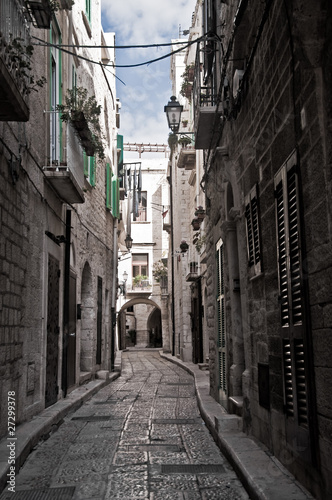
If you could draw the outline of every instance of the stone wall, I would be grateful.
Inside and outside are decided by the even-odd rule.
[[[214,254],[216,240],[222,237],[226,248],[224,263],[228,368],[234,367],[242,352],[244,362],[242,378],[243,418],[244,429],[262,441],[293,474],[320,499],[331,493],[329,453],[331,449],[331,406],[328,396],[331,379],[331,348],[328,340],[331,332],[331,200],[331,147],[328,140],[331,106],[330,88],[331,82],[326,70],[331,60],[331,40],[322,36],[330,30],[326,18],[331,19],[331,7],[325,12],[321,1],[313,13],[309,2],[294,2],[292,6],[280,1],[264,5],[257,2],[248,5],[236,30],[226,74],[230,85],[230,119],[225,120],[219,143],[222,148],[213,155],[208,167],[208,182],[206,192],[209,205],[207,233],[207,284],[208,290],[207,321],[210,337],[210,371],[211,393],[218,400],[218,377],[215,270]],[[299,204],[305,314],[304,318],[307,380],[306,386],[310,418],[310,445],[299,445],[295,432],[291,439],[288,429],[291,418],[286,416],[284,408],[282,337],[279,300],[274,179],[279,170],[295,150],[298,160]],[[261,241],[261,272],[254,274],[248,265],[245,212],[245,198],[256,184],[259,203],[259,225]],[[225,23],[221,31],[224,47],[230,43],[237,4],[232,2],[221,7],[221,16]],[[234,314],[236,297],[232,293],[230,248],[237,249],[241,299]],[[248,57],[250,67],[240,96],[232,93],[233,73],[243,63],[235,61]],[[261,366],[267,367],[269,375],[269,408],[261,402],[259,370]],[[230,233],[224,223],[233,220],[237,242],[230,243]],[[223,191],[225,183],[232,187],[233,208],[229,205]],[[228,370],[228,396],[234,395],[233,372]],[[242,330],[243,344],[239,344],[234,329],[238,321]],[[321,463],[321,470],[315,467],[316,460]]]

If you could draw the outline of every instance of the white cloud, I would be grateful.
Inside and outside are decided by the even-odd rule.
[[[163,107],[168,101],[171,94],[170,71],[170,58],[162,61],[134,68],[116,68],[116,75],[126,83],[126,87],[117,81],[117,95],[122,103],[120,132],[124,135],[124,142],[166,143],[168,136],[168,130],[165,116],[163,112]],[[102,6],[103,26],[105,31],[115,31],[116,45],[128,45],[168,43],[179,36],[179,24],[183,31],[191,26],[191,17],[195,7],[196,0],[169,1],[165,4],[152,0],[102,0]],[[164,48],[134,49],[116,49],[116,64],[136,64],[154,59],[170,52],[172,47]]]

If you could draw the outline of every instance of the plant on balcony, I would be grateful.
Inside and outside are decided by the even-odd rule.
[[[178,139],[176,134],[172,133],[169,133],[168,140],[168,144],[171,150],[173,150],[178,143]]]
[[[10,64],[17,77],[26,81],[26,91],[28,94],[32,91],[38,91],[47,81],[45,77],[35,80],[34,74],[31,74],[32,69],[31,60],[35,48],[31,45],[25,45],[25,42],[23,38],[18,37],[13,39],[12,39],[5,49]]]
[[[205,217],[205,210],[202,206],[198,206],[195,211],[195,215],[198,219],[203,220]]]
[[[206,235],[204,234],[198,238],[195,246],[196,250],[200,255],[201,252],[203,247],[205,246],[206,242]]]
[[[99,119],[101,112],[101,105],[98,105],[95,96],[88,97],[87,89],[80,87],[75,87],[72,89],[68,89],[65,99],[65,104],[61,104],[57,105],[56,110],[60,112],[62,121],[69,123],[73,126],[78,136],[82,146],[88,156],[98,155],[100,160],[105,158],[103,142],[103,136],[101,130]]]
[[[183,79],[181,87],[180,94],[185,97],[190,101],[191,99],[192,91],[194,76],[194,67],[195,69],[194,63],[190,65],[186,66],[184,73],[181,75]]]
[[[180,138],[178,140],[179,144],[183,147],[185,147],[191,144],[191,142],[192,142],[190,138],[185,136],[180,136]]]
[[[185,240],[182,240],[180,244],[180,249],[182,253],[184,253],[188,250],[189,246],[186,242]]]
[[[144,275],[138,275],[134,277],[133,281],[133,285],[136,286],[142,286],[142,281],[148,280],[148,276]]]
[[[199,230],[201,222],[198,218],[194,218],[191,223],[191,226],[192,224],[194,230]]]
[[[162,278],[167,276],[168,274],[168,270],[167,268],[161,260],[159,261],[158,261],[153,264],[153,269],[152,273],[155,279],[159,284],[162,279]]]

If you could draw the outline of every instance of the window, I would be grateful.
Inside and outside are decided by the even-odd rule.
[[[261,271],[261,257],[260,242],[259,219],[258,207],[257,184],[245,199],[245,209],[246,227],[247,241],[248,261],[248,265],[253,268],[254,274],[259,274]]]
[[[280,316],[283,358],[284,407],[287,417],[287,424],[290,430],[289,435],[294,442],[294,432],[302,441],[304,453],[310,455],[308,427],[308,406],[307,357],[305,337],[304,299],[301,269],[302,267],[299,200],[298,170],[296,153],[293,153],[275,177],[275,198],[277,242]]]
[[[219,382],[219,402],[222,404],[226,403],[227,397],[227,388],[226,365],[226,356],[227,348],[226,350],[225,309],[224,280],[224,268],[223,241],[219,239],[216,245],[216,260],[217,282],[216,300],[217,302],[217,324],[218,360]]]
[[[148,276],[148,254],[133,254],[132,257],[132,272],[133,278],[140,275],[141,276]]]
[[[92,187],[94,187],[96,183],[96,166],[95,157],[93,156],[87,156],[84,151],[83,153],[84,171],[84,175]]]
[[[141,195],[138,204],[138,216],[136,216],[136,221],[147,221],[147,192],[145,191],[143,191],[139,194]]]
[[[50,154],[52,162],[60,162],[62,154],[61,147],[61,125],[60,114],[56,112],[56,106],[61,103],[61,54],[59,50],[52,46],[50,56],[51,56],[50,95],[50,103],[51,107],[50,120],[50,146],[51,154]],[[61,38],[59,33],[54,26],[51,32],[51,44],[57,44],[61,43]]]

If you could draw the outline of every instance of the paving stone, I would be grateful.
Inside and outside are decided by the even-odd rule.
[[[16,478],[17,486],[22,489],[47,488],[69,486],[76,487],[72,500],[134,500],[138,499],[155,500],[232,500],[248,498],[238,478],[214,442],[200,416],[192,377],[183,372],[181,368],[162,359],[157,351],[130,351],[122,354],[123,365],[122,376],[102,389],[76,411],[65,417],[62,425],[45,441],[40,442]],[[223,473],[208,473],[208,466],[223,466]]]

